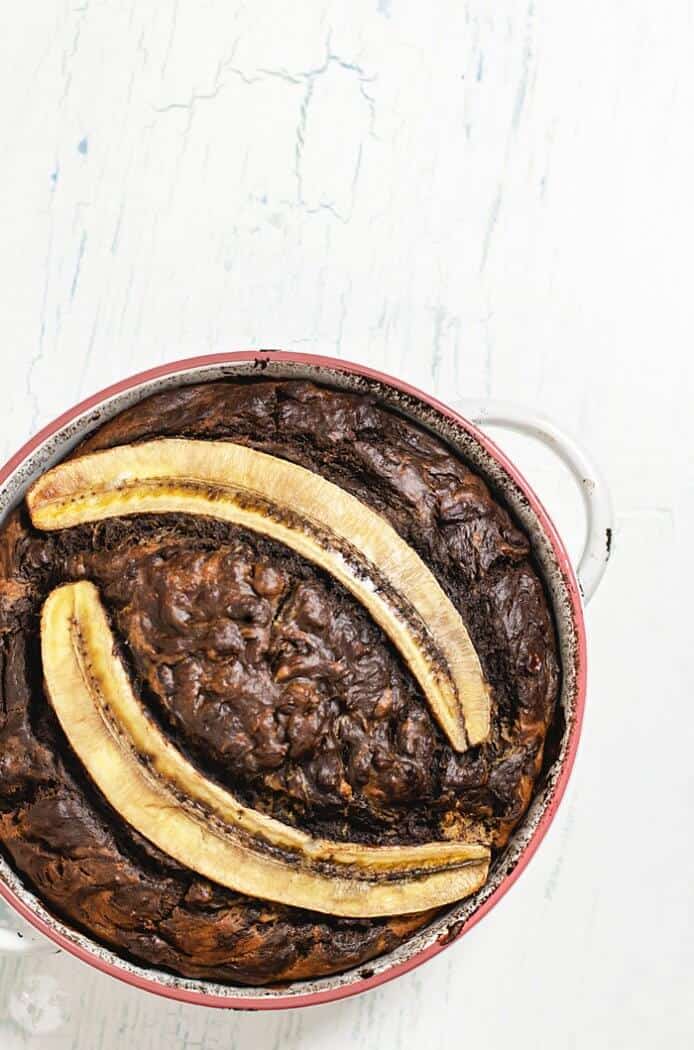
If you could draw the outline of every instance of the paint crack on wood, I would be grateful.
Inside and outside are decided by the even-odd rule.
[[[491,206],[485,231],[480,266],[480,273],[484,272],[487,262],[492,238],[499,216],[502,200],[502,188],[500,184]]]
[[[74,299],[78,284],[83,260],[85,252],[87,239],[87,235],[86,231],[83,231],[80,243],[77,261],[70,290],[70,300]]]
[[[173,10],[169,34],[161,69],[161,76],[164,77],[167,68],[175,36],[179,7],[179,0],[173,0]]]
[[[518,131],[527,93],[530,68],[533,56],[533,47],[532,43],[534,20],[534,0],[531,0],[528,9],[525,31],[525,38],[522,59],[522,70],[514,105],[512,120],[512,131]]]
[[[369,114],[367,136],[375,138],[375,99],[367,89],[367,85],[375,81],[375,77],[369,75],[359,63],[345,59],[332,50],[330,31],[326,40],[324,61],[313,68],[292,72],[283,67],[274,69],[263,67],[257,69],[258,77],[251,77],[237,69],[231,70],[250,84],[267,77],[278,78],[293,86],[306,85],[300,104],[295,140],[293,173],[297,189],[296,202],[283,202],[290,206],[297,206],[308,214],[314,214],[324,211],[331,213],[339,221],[346,224],[350,221],[354,208],[363,155],[363,139],[358,144],[350,187],[351,191],[349,208],[344,214],[334,201],[323,201],[313,206],[307,201],[304,192],[303,165],[309,112],[317,80],[326,74],[332,65],[357,76],[360,95],[366,102]]]

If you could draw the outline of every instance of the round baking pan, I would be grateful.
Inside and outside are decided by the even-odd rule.
[[[487,882],[476,894],[451,907],[393,951],[355,969],[331,976],[279,986],[233,986],[186,978],[130,962],[62,922],[47,909],[0,854],[0,895],[28,922],[58,946],[108,974],[134,986],[178,1000],[221,1008],[270,1009],[305,1006],[340,999],[372,988],[409,971],[437,954],[474,926],[514,884],[543,840],[565,790],[578,746],[586,688],[586,642],[581,581],[586,597],[595,590],[609,555],[611,532],[609,497],[599,474],[578,447],[555,427],[512,406],[464,404],[463,415],[405,383],[368,368],[336,359],[277,351],[223,353],[171,363],[137,374],[104,390],[70,409],[23,446],[0,471],[0,521],[20,501],[28,485],[105,421],[155,392],[182,385],[239,377],[306,379],[341,389],[371,394],[387,407],[400,412],[440,437],[481,475],[526,531],[552,608],[559,641],[562,683],[548,759],[528,811],[505,849],[494,859]],[[588,537],[577,577],[563,543],[542,504],[515,466],[472,420],[510,427],[544,439],[572,470],[580,484],[588,514]],[[7,929],[0,929],[0,949],[20,949],[32,939],[19,940]]]

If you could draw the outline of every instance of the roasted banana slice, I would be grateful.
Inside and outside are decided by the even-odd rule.
[[[122,446],[69,460],[44,474],[29,490],[27,501],[33,523],[39,529],[54,530],[123,515],[172,512],[208,516],[228,521],[278,540],[333,575],[362,603],[400,652],[424,692],[432,712],[453,747],[460,752],[487,739],[490,723],[490,692],[476,652],[461,617],[427,566],[386,520],[348,492],[315,473],[285,460],[234,443],[178,439],[160,439],[136,445]]]
[[[43,670],[48,696],[69,742],[94,783],[123,819],[167,854],[216,883],[256,897],[341,916],[371,917],[423,911],[457,900],[477,890],[486,881],[490,854],[485,846],[459,842],[436,842],[418,846],[372,847],[317,839],[249,808],[194,767],[163,734],[133,692],[96,587],[87,580],[58,587],[48,596],[42,612],[41,635]]]

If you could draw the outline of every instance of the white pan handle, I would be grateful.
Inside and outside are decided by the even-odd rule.
[[[603,576],[610,556],[613,534],[613,514],[609,488],[601,472],[579,444],[551,420],[524,407],[511,402],[495,401],[476,401],[464,399],[452,403],[452,407],[470,421],[483,427],[488,425],[507,429],[532,437],[547,446],[569,469],[581,492],[586,518],[586,539],[576,572],[585,603],[592,598]]]

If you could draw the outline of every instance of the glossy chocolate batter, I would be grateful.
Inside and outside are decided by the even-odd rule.
[[[383,514],[428,564],[464,618],[493,691],[492,734],[486,743],[459,756],[448,747],[416,683],[388,640],[355,600],[329,576],[279,544],[206,518],[141,515],[44,535],[31,527],[23,507],[10,518],[0,537],[0,845],[15,867],[56,913],[129,957],[189,976],[256,984],[314,976],[350,968],[396,946],[431,915],[378,920],[339,919],[242,896],[208,882],[170,860],[122,822],[91,784],[63,737],[42,691],[38,618],[45,595],[59,583],[87,577],[99,586],[137,689],[171,738],[204,770],[257,808],[318,835],[383,844],[463,836],[501,848],[529,804],[558,690],[558,665],[551,617],[523,535],[477,477],[438,440],[369,398],[289,381],[215,383],[158,394],[98,429],[78,453],[165,435],[234,440],[301,464],[342,486]]]

